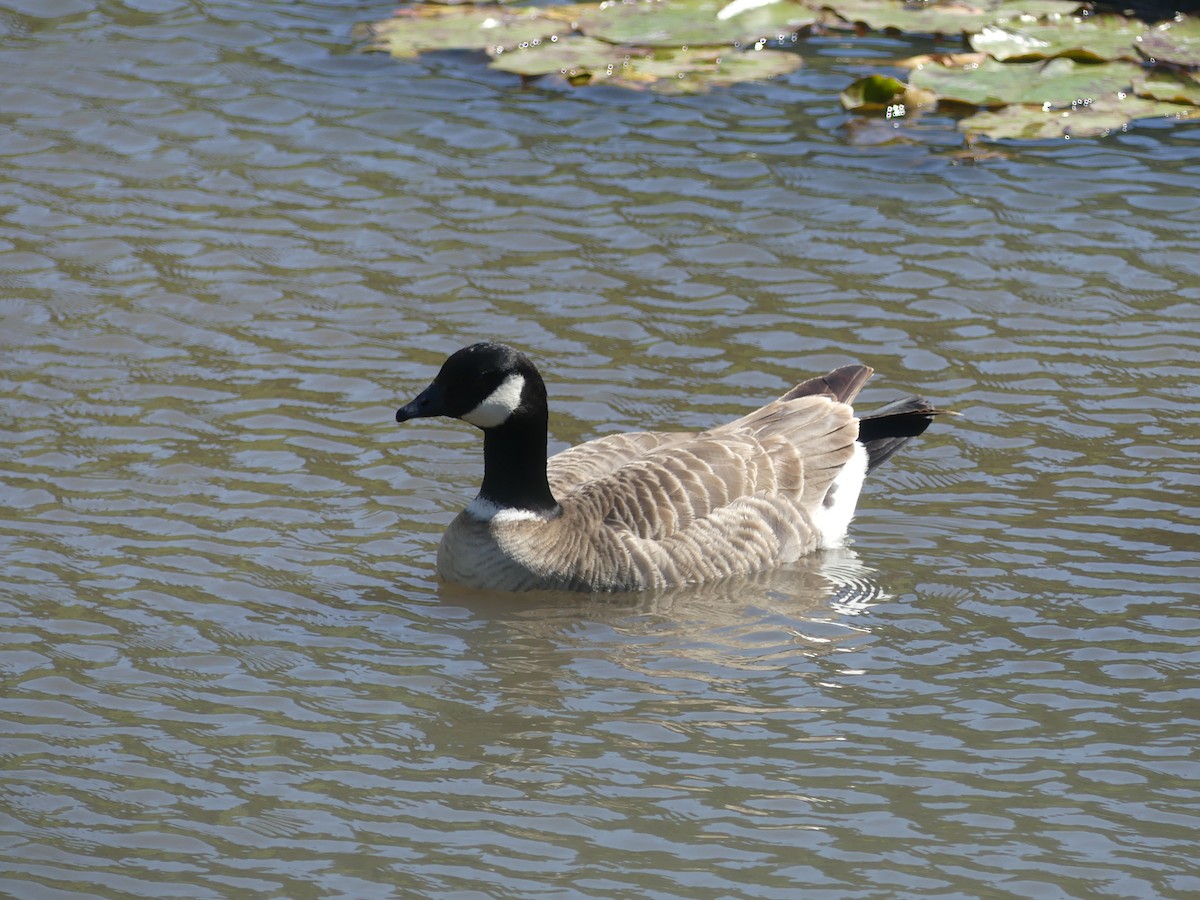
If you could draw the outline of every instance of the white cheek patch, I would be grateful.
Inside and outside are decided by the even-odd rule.
[[[524,377],[518,374],[510,374],[490,395],[474,408],[461,416],[464,421],[481,428],[490,428],[502,424],[519,407],[525,381]]]

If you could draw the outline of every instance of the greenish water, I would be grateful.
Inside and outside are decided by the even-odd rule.
[[[1144,126],[1106,140],[1032,146],[965,167],[952,130],[927,121],[915,142],[855,139],[835,99],[872,42],[810,41],[803,70],[784,80],[691,98],[520,85],[461,56],[403,62],[353,53],[350,26],[391,12],[381,3],[0,0],[0,653],[0,891],[19,897],[102,896],[1188,897],[1200,890],[1197,727],[1200,441],[1200,130]],[[550,383],[555,448],[613,430],[703,427],[749,409],[803,377],[854,360],[876,367],[866,404],[917,391],[961,411],[872,477],[848,548],[757,579],[614,602],[552,596],[515,600],[437,584],[432,565],[439,532],[478,485],[481,449],[471,429],[442,421],[398,428],[391,415],[456,347],[482,337],[518,343],[541,363]]]

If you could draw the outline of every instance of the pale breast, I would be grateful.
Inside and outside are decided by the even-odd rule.
[[[541,586],[538,576],[504,550],[493,536],[493,523],[479,521],[464,511],[458,515],[444,534],[438,549],[437,562],[437,573],[446,580],[472,587],[509,591],[529,590]]]

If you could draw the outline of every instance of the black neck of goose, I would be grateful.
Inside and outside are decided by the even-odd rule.
[[[547,474],[547,451],[548,445],[547,418],[544,410],[539,414],[529,411],[521,411],[499,426],[484,431],[484,475],[480,497],[501,507],[524,510],[548,516],[555,515],[561,510],[550,489]]]

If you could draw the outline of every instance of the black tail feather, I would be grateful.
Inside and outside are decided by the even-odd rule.
[[[859,424],[859,441],[863,443],[868,453],[868,472],[872,471],[888,459],[911,439],[923,433],[936,415],[945,414],[950,411],[937,409],[930,401],[918,396],[912,396],[888,404],[878,410],[860,417]]]

